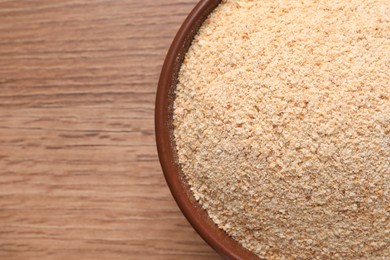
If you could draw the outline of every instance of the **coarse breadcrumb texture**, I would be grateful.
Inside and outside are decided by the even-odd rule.
[[[192,44],[181,67],[174,105],[174,133],[180,164],[194,195],[215,223],[229,235],[261,258],[274,259],[388,259],[390,255],[390,69],[390,0],[264,0],[258,1],[228,0],[222,2],[204,23]]]

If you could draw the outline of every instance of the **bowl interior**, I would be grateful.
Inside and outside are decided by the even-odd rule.
[[[178,158],[173,133],[173,104],[175,97],[175,90],[178,79],[178,74],[181,64],[193,38],[204,21],[207,17],[222,0],[202,0],[196,6],[189,15],[182,25],[172,43],[165,60],[160,77],[156,99],[155,117],[156,137],[158,152],[161,165],[167,182],[173,196],[182,212],[193,227],[209,245],[215,249],[221,255],[230,259],[258,259],[255,255],[243,247],[215,225],[193,196],[189,186],[178,163]]]

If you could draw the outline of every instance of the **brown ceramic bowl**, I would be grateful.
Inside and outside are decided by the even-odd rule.
[[[175,142],[173,135],[172,117],[173,109],[173,104],[178,73],[180,66],[193,38],[204,21],[207,17],[222,0],[201,0],[192,11],[186,19],[179,30],[170,47],[163,66],[159,81],[156,100],[155,117],[156,138],[159,157],[162,168],[167,182],[173,196],[182,212],[193,227],[208,244],[224,257],[230,259],[258,259],[255,255],[244,248],[231,238],[223,231],[218,228],[194,198],[187,182],[178,164],[177,154]]]

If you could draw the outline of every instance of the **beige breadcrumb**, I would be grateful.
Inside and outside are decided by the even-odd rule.
[[[384,0],[238,0],[227,0],[222,2],[204,23],[194,40],[181,67],[174,105],[174,133],[180,164],[194,195],[216,224],[229,235],[261,258],[274,259],[387,259],[390,255],[390,62],[390,0]]]

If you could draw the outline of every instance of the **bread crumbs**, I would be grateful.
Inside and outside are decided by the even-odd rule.
[[[186,55],[180,71],[174,104],[174,134],[180,165],[195,197],[217,225],[247,249],[266,259],[388,259],[390,255],[390,7],[390,0],[261,0],[224,0],[213,12],[203,24]]]

